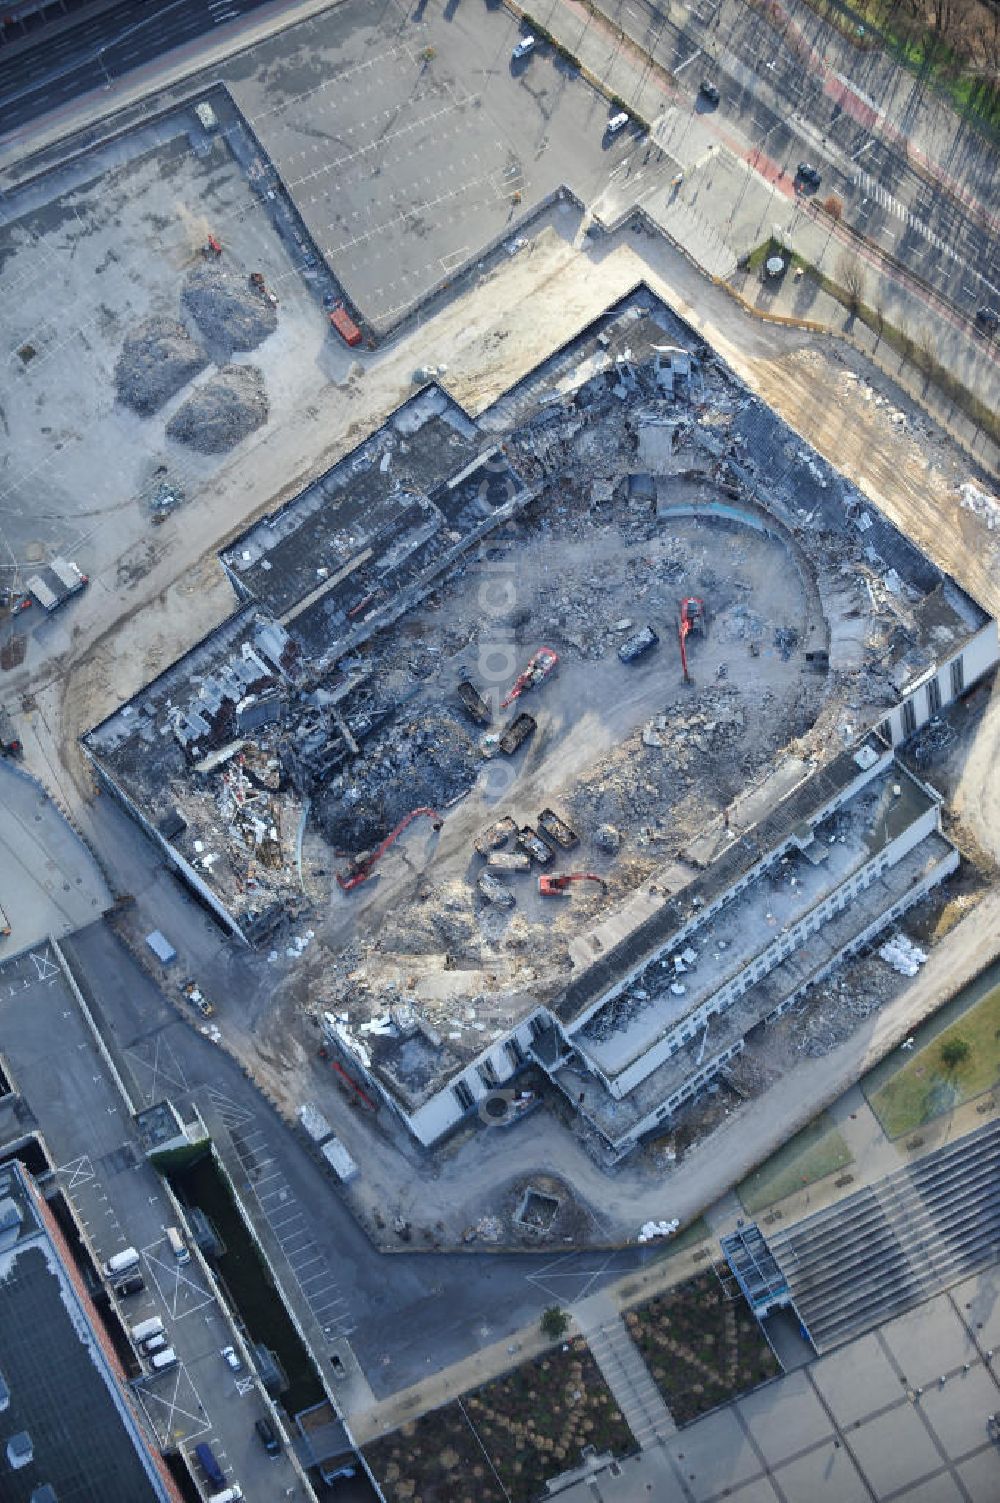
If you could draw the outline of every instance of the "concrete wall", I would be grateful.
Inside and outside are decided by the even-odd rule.
[[[187,862],[150,822],[114,779],[84,745],[101,785],[119,801],[129,814],[163,853],[168,862],[199,899],[215,914],[224,927],[244,942],[249,943],[236,920],[219,898]]]
[[[934,717],[939,710],[952,703],[968,690],[1000,660],[997,620],[990,620],[956,653],[946,659],[932,671],[920,677],[903,695],[899,704],[889,712],[884,721],[894,746],[901,744]],[[953,666],[961,662],[962,687],[956,692],[953,677]],[[935,683],[941,703],[934,708],[932,697]],[[908,723],[907,705],[911,707],[912,723]]]

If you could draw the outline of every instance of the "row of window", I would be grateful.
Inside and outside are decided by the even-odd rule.
[[[939,676],[935,673],[927,682],[925,690],[927,717],[931,718],[938,714],[942,707],[942,696]],[[951,699],[956,699],[963,694],[965,687],[964,660],[960,655],[950,663],[950,683]],[[913,734],[916,728],[915,694],[903,702],[901,713],[901,727],[903,740]],[[888,720],[883,723],[886,735],[891,735]]]

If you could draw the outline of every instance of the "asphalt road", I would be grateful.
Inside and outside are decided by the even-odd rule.
[[[548,1251],[537,1255],[377,1254],[319,1167],[244,1076],[239,1066],[180,1017],[104,923],[97,923],[64,942],[65,951],[94,1007],[119,1069],[143,1104],[169,1095],[182,1110],[191,1102],[227,1127],[238,1155],[249,1165],[244,1193],[254,1198],[280,1241],[288,1240],[287,1266],[278,1270],[285,1283],[298,1282],[303,1299],[332,1339],[346,1335],[377,1397],[384,1396],[532,1323],[548,1303],[570,1304],[628,1270],[649,1263],[656,1254],[638,1247],[617,1253]],[[79,1153],[86,1152],[86,1127],[82,1126]],[[258,1166],[271,1178],[257,1183]],[[303,1258],[309,1263],[308,1277],[299,1271]]]
[[[719,122],[736,124],[742,136],[793,175],[799,160],[807,159],[822,172],[821,198],[834,191],[844,202],[844,220],[908,267],[969,316],[981,305],[1000,302],[1000,243],[945,187],[930,182],[907,158],[901,139],[882,130],[873,133],[864,106],[846,106],[835,90],[781,39],[763,14],[749,5],[713,4],[711,0],[674,12],[652,0],[605,0],[600,8],[695,94],[702,76],[709,76],[721,90]],[[828,69],[841,63],[853,90],[879,102],[898,81],[896,65],[881,52],[830,58],[827,28],[813,13],[799,23],[804,41],[826,55]],[[996,154],[972,126],[964,123],[949,146],[943,169],[964,188],[992,207],[996,198]]]
[[[92,89],[111,86],[115,80],[163,53],[259,7],[266,0],[168,0],[154,5],[142,0],[127,0],[48,39],[39,32],[38,46],[6,59],[0,49],[0,136]]]

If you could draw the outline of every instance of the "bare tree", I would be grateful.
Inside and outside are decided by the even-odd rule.
[[[849,307],[852,313],[857,313],[862,303],[865,289],[865,277],[863,268],[855,255],[845,249],[840,255],[837,265],[837,277],[847,297]]]

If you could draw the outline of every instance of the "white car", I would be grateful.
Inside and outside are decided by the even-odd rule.
[[[242,1368],[242,1361],[232,1345],[229,1345],[221,1349],[221,1355],[229,1367],[234,1372],[239,1372]]]
[[[615,135],[629,124],[630,118],[627,113],[622,112],[613,116],[608,122],[606,128],[607,135]]]
[[[514,47],[512,53],[512,61],[520,60],[532,52],[536,44],[536,38],[530,34],[521,38]]]

